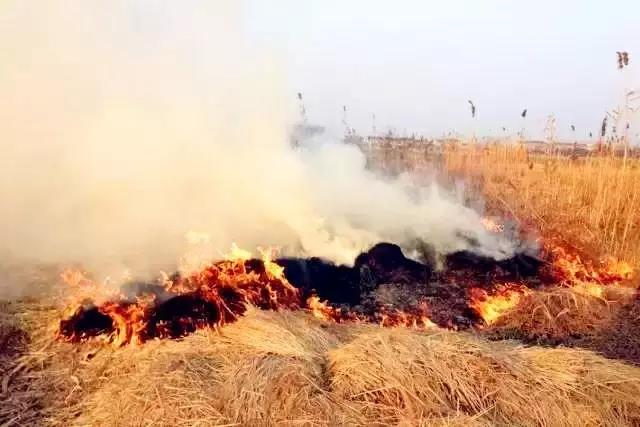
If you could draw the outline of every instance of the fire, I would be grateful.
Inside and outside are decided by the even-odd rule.
[[[603,287],[609,285],[620,285],[633,279],[635,275],[635,271],[628,263],[611,258],[597,265],[590,261],[581,259],[580,255],[570,253],[559,245],[550,249],[554,268],[553,275],[561,285],[573,287],[578,287],[589,294],[600,297],[603,295]]]
[[[598,298],[603,298],[605,290],[603,286],[595,283],[585,282],[577,284],[572,288],[580,293],[584,294]]]
[[[230,261],[247,261],[252,258],[252,254],[248,251],[240,248],[235,244],[237,243],[232,243],[231,252],[224,257]]]
[[[97,337],[116,346],[140,343],[156,338],[178,338],[201,328],[211,327],[215,328],[234,321],[246,311],[248,305],[269,310],[289,309],[293,310],[306,309],[315,317],[324,321],[339,323],[346,321],[376,323],[384,327],[401,326],[419,329],[434,328],[435,324],[430,320],[428,307],[424,304],[407,311],[398,310],[391,306],[381,305],[366,313],[335,307],[313,294],[304,301],[300,291],[285,278],[285,268],[274,261],[276,251],[271,248],[264,250],[259,248],[261,259],[254,259],[250,252],[233,245],[224,260],[208,264],[198,271],[185,276],[162,274],[156,284],[134,284],[128,293],[126,285],[120,290],[107,291],[108,286],[91,280],[82,272],[69,270],[62,275],[71,288],[72,297],[69,301],[69,308],[59,326],[59,339],[75,342]]]
[[[618,260],[614,258],[609,258],[605,264],[605,270],[608,276],[617,278],[628,281],[633,280],[635,276],[635,271],[633,267],[627,262]]]
[[[61,278],[68,286],[70,291],[69,294],[72,295],[72,300],[70,305],[73,305],[87,299],[103,302],[118,296],[118,292],[114,289],[107,286],[100,285],[89,278],[86,272],[78,269],[68,268],[61,273]]]
[[[429,329],[438,328],[438,326],[433,322],[430,319],[425,313],[426,310],[419,310],[415,312],[410,312],[399,310],[394,310],[387,312],[383,310],[380,314],[380,319],[379,324],[383,327],[398,327],[396,326],[418,329]]]
[[[531,291],[528,286],[565,286],[598,298],[606,298],[606,285],[620,284],[633,278],[635,271],[626,263],[611,259],[595,264],[549,241],[545,247],[545,260],[523,254],[504,260],[496,260],[466,252],[448,254],[444,271],[422,275],[428,267],[404,258],[399,248],[387,243],[381,243],[359,258],[362,265],[353,267],[324,264],[316,259],[277,259],[274,248],[259,249],[260,259],[234,244],[224,260],[202,264],[194,273],[163,275],[156,283],[130,283],[119,289],[92,280],[80,270],[66,270],[61,277],[69,284],[71,298],[59,326],[59,338],[74,342],[96,337],[118,346],[158,338],[179,338],[200,328],[216,328],[239,319],[250,305],[267,310],[307,310],[315,317],[323,321],[338,323],[348,322],[373,323],[385,327],[399,326],[424,330],[437,327],[431,319],[449,328],[472,327],[481,318],[486,326],[493,324],[502,316],[524,302]],[[409,306],[373,294],[381,284],[405,283],[410,284],[422,283],[423,278],[434,283],[449,284],[449,289],[435,295],[408,292]],[[495,233],[504,230],[501,224],[485,217],[484,226]],[[191,241],[204,241],[204,236],[193,233]],[[321,299],[319,295],[330,295],[330,301]],[[406,291],[396,293],[403,298]],[[429,292],[442,288],[434,286]]]
[[[179,337],[203,327],[215,327],[235,320],[246,311],[247,304],[273,310],[301,308],[299,291],[284,278],[283,268],[272,261],[273,251],[263,251],[263,260],[252,259],[250,253],[235,246],[225,260],[213,263],[201,270],[185,277],[163,275],[161,284],[142,285],[133,298],[120,291],[108,291],[105,285],[89,280],[82,272],[68,270],[63,274],[63,278],[72,288],[68,311],[60,323],[59,337],[69,341],[80,341],[96,335],[117,346],[132,343],[140,343],[152,338]]]
[[[634,269],[627,263],[610,258],[605,262],[596,265],[592,262],[584,259],[579,255],[566,249],[561,246],[548,243],[546,249],[551,261],[550,266],[550,285],[571,287],[578,292],[598,298],[605,298],[605,291],[607,285],[619,285],[634,278]],[[524,297],[531,292],[524,283],[509,283],[493,284],[491,292],[480,288],[471,288],[469,293],[470,301],[469,306],[489,325],[493,323],[501,316],[521,303]],[[492,229],[491,223],[487,221],[485,225],[488,229]]]
[[[496,233],[500,233],[504,231],[504,225],[491,218],[487,217],[482,217],[481,219],[481,223],[484,227],[486,229],[491,232]]]
[[[261,254],[265,269],[267,273],[272,279],[276,279],[288,283],[288,282],[284,275],[284,267],[283,267],[272,261],[275,253],[275,249],[271,248],[264,250],[262,248],[258,248],[258,250]]]
[[[307,299],[306,303],[308,308],[313,316],[318,319],[328,321],[332,320],[336,318],[335,309],[326,303],[321,301],[319,297],[314,294]]]
[[[469,306],[474,309],[487,325],[491,325],[493,323],[504,314],[517,306],[521,302],[523,297],[529,294],[530,291],[522,285],[518,284],[506,284],[499,287],[495,293],[491,294],[484,290],[479,288],[474,288],[470,289],[470,301]]]
[[[340,323],[346,321],[357,322],[376,323],[383,327],[406,327],[416,329],[430,329],[439,327],[428,318],[428,307],[423,304],[415,308],[411,311],[406,311],[395,309],[391,309],[385,306],[381,306],[373,313],[367,315],[351,311],[347,311],[333,307],[326,302],[321,300],[318,296],[314,295],[307,299],[306,304],[313,316],[321,320]]]

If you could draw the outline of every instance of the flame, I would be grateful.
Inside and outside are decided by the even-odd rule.
[[[556,246],[549,249],[553,262],[554,271],[553,275],[560,284],[566,286],[576,286],[580,285],[590,287],[610,285],[620,285],[630,281],[635,278],[635,271],[632,266],[625,262],[611,257],[595,266],[591,261],[582,259],[579,254],[574,254],[565,249],[561,246]]]
[[[261,254],[265,269],[272,279],[276,279],[288,283],[284,275],[284,267],[283,267],[272,261],[276,251],[273,247],[266,250],[261,249],[263,248],[258,248],[258,250]]]
[[[322,302],[318,296],[312,295],[307,299],[306,304],[308,308],[314,317],[321,320],[329,321],[335,319],[335,309],[327,304],[326,302]]]
[[[378,307],[377,311],[368,315],[347,311],[333,307],[326,302],[321,300],[318,296],[313,295],[307,299],[306,304],[313,316],[321,320],[339,323],[346,321],[357,322],[377,323],[382,327],[405,327],[417,329],[430,329],[439,327],[428,318],[428,307],[424,304],[418,306],[411,311],[406,311],[395,309],[390,309],[384,306]]]
[[[618,260],[614,258],[610,257],[605,264],[605,270],[609,277],[617,277],[623,280],[629,281],[634,279],[635,275],[635,269],[627,262]]]
[[[69,270],[63,274],[72,291],[69,307],[60,323],[58,335],[60,339],[74,342],[96,337],[116,346],[141,343],[151,338],[178,337],[203,327],[217,327],[233,321],[244,314],[248,305],[270,310],[293,309],[308,309],[313,316],[324,321],[339,323],[346,321],[376,323],[385,327],[400,326],[422,329],[437,327],[429,318],[427,305],[423,304],[409,311],[404,311],[381,305],[373,313],[365,314],[332,306],[313,294],[303,302],[298,289],[289,283],[284,274],[284,268],[274,261],[275,250],[271,248],[265,250],[259,249],[262,256],[261,260],[252,258],[251,253],[233,245],[226,259],[209,264],[201,270],[184,277],[162,274],[152,292],[140,295],[132,300],[120,292],[105,292],[106,286],[91,280],[82,272]],[[164,306],[175,303],[174,311],[167,314]],[[80,322],[89,322],[88,317],[96,324],[79,328]],[[92,293],[105,295],[99,301],[90,297]],[[77,292],[77,288],[90,289],[90,292]]]
[[[91,279],[86,272],[79,269],[67,268],[59,275],[68,288],[70,297],[68,306],[73,306],[86,300],[90,300],[98,302],[102,302],[119,297],[119,292],[112,287],[107,286],[109,278],[105,279],[105,284],[101,284]]]
[[[605,290],[603,286],[595,283],[585,282],[577,284],[572,288],[580,293],[598,298],[604,298],[604,294]]]
[[[499,286],[497,290],[492,295],[480,288],[474,288],[470,289],[470,301],[469,306],[477,312],[487,325],[491,325],[500,317],[507,312],[514,308],[521,302],[523,297],[531,293],[527,288],[520,284],[514,283]]]
[[[240,248],[235,244],[237,243],[232,243],[231,252],[225,255],[225,259],[232,261],[246,261],[252,258],[252,254],[248,251]]]
[[[487,217],[482,217],[481,219],[481,223],[485,229],[486,229],[491,232],[495,233],[499,233],[504,232],[504,225],[491,218]]]
[[[216,328],[236,319],[244,314],[248,305],[270,310],[305,309],[322,321],[340,323],[348,321],[373,323],[385,327],[399,326],[420,329],[439,327],[432,321],[429,303],[425,300],[410,309],[400,310],[391,305],[376,303],[364,312],[334,306],[314,294],[303,300],[299,290],[286,280],[284,268],[274,260],[277,253],[274,248],[258,249],[261,259],[253,258],[251,253],[233,244],[230,251],[222,261],[208,262],[194,272],[182,275],[162,273],[156,285],[143,285],[150,289],[135,297],[128,297],[106,283],[94,282],[83,271],[70,269],[62,272],[62,278],[69,286],[71,296],[59,327],[59,338],[70,341],[80,341],[94,337],[98,337],[117,346],[140,343],[152,338],[179,337],[200,328]],[[551,240],[545,244],[546,263],[539,278],[546,285],[573,287],[576,291],[599,298],[606,298],[606,286],[621,284],[634,278],[635,271],[628,263],[611,258],[596,264]],[[522,303],[530,291],[526,281],[516,282],[499,269],[481,277],[473,268],[463,268],[446,272],[440,277],[459,283],[466,283],[468,304],[488,326],[495,323],[500,317]],[[505,228],[493,219],[483,218],[484,227],[493,232],[502,232]],[[190,241],[205,241],[204,236],[192,233]],[[438,311],[438,321],[454,329],[454,323],[443,320]]]
[[[390,312],[381,312],[379,324],[383,327],[405,327],[415,329],[429,329],[438,328],[438,326],[433,322],[430,319],[426,314],[418,312],[410,312],[399,310],[394,310]]]
[[[273,310],[301,308],[299,292],[284,278],[284,269],[271,260],[274,251],[263,251],[263,260],[252,260],[251,253],[233,245],[227,259],[210,264],[201,270],[185,277],[173,277],[163,274],[154,292],[141,295],[132,300],[120,292],[107,290],[107,286],[89,279],[80,271],[68,270],[63,273],[63,279],[70,287],[71,295],[59,329],[59,337],[68,341],[80,341],[96,335],[117,346],[132,343],[140,343],[153,337],[180,336],[202,327],[215,327],[234,320],[245,312],[247,305]],[[93,313],[94,321],[102,321],[100,329],[87,327],[87,331],[76,331],[74,327],[87,312]],[[161,307],[163,303],[176,305],[174,313],[164,313]]]
[[[577,292],[599,298],[605,298],[606,285],[620,285],[634,278],[635,271],[628,263],[611,258],[599,264],[583,259],[579,254],[551,241],[544,246],[551,260],[550,269],[550,285],[570,287]],[[524,297],[531,292],[524,283],[509,283],[493,284],[491,292],[480,288],[471,288],[469,292],[470,301],[469,306],[476,311],[486,324],[490,325],[503,315],[521,303]],[[492,221],[484,222],[486,229],[494,230]]]

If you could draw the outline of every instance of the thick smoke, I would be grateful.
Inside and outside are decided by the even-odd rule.
[[[185,235],[206,243],[212,257],[235,242],[244,247],[279,245],[286,251],[316,255],[349,263],[360,250],[382,239],[401,243],[423,238],[441,252],[471,248],[500,258],[514,249],[485,231],[477,213],[438,193],[435,187],[418,193],[401,180],[392,182],[379,180],[364,169],[364,158],[357,149],[333,142],[316,143],[299,150],[291,150],[287,132],[294,120],[286,80],[272,55],[255,51],[244,36],[241,8],[234,2],[188,1],[102,0],[27,2],[9,0],[0,5],[0,144],[2,152],[0,159],[0,251],[18,258],[60,263],[81,262],[93,266],[119,264],[153,269],[174,262],[186,251]]]

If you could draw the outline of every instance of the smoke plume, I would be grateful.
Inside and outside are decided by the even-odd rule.
[[[285,76],[272,54],[256,51],[244,33],[241,7],[232,1],[103,0],[28,2],[8,0],[0,6],[0,144],[2,152],[0,159],[0,251],[18,258],[47,262],[80,262],[91,265],[119,264],[153,269],[174,262],[188,250],[186,236],[214,256],[234,242],[243,247],[278,245],[286,252],[315,255],[350,263],[359,251],[383,239],[403,244],[421,238],[442,253],[467,248],[498,257],[510,255],[514,245],[494,237],[481,226],[479,214],[444,196],[436,187],[418,191],[404,180],[383,181],[364,169],[364,156],[355,148],[331,141],[318,141],[297,150],[290,148],[288,130],[295,120]]]

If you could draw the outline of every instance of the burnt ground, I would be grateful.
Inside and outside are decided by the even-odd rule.
[[[437,271],[433,264],[421,263],[405,257],[400,247],[390,243],[380,243],[357,257],[353,267],[338,265],[315,258],[279,258],[277,262],[285,267],[285,275],[290,282],[301,290],[304,298],[315,294],[335,307],[367,316],[380,311],[396,311],[415,312],[417,308],[422,312],[426,309],[429,319],[440,326],[449,328],[464,329],[482,321],[469,306],[469,291],[471,287],[491,290],[496,281],[521,281],[532,287],[539,286],[543,261],[533,256],[522,253],[508,259],[498,261],[466,251],[452,253],[443,260],[443,269]]]
[[[300,290],[302,308],[307,296],[316,295],[333,307],[347,313],[355,313],[355,317],[369,321],[378,321],[382,314],[402,312],[419,316],[423,315],[439,326],[458,330],[479,327],[489,339],[518,339],[526,343],[546,346],[567,345],[593,349],[609,357],[640,363],[640,302],[636,300],[609,304],[613,315],[597,325],[597,333],[582,334],[578,331],[548,337],[532,334],[526,330],[492,334],[474,309],[470,308],[470,288],[484,289],[489,294],[495,290],[495,283],[517,282],[533,290],[554,287],[545,262],[533,256],[521,254],[509,259],[498,261],[466,252],[454,253],[442,260],[443,268],[436,270],[433,265],[407,259],[397,245],[382,242],[359,256],[352,267],[338,265],[316,258],[283,258],[276,261],[285,268],[285,274],[289,281]],[[139,294],[157,293],[159,303],[150,316],[148,337],[180,338],[200,327],[215,323],[218,318],[215,312],[216,308],[192,295],[172,295],[156,284],[136,282],[125,285],[122,291],[132,300]],[[60,330],[65,336],[65,328],[77,328],[87,322],[86,335],[91,336],[110,330],[109,320],[89,304],[75,316],[72,322],[61,321]],[[5,349],[16,348],[14,354],[7,350],[2,353],[7,362],[20,352],[19,344],[24,342],[25,336],[21,328],[12,329],[11,322],[3,321],[3,327],[10,333],[2,334]],[[260,272],[264,267],[258,259],[247,262],[250,268]],[[12,309],[2,320],[16,317],[16,310]],[[354,318],[345,315],[345,321]],[[530,327],[522,323],[524,329]]]
[[[584,338],[570,343],[572,345],[593,349],[607,357],[611,358],[625,360],[640,365],[640,299],[637,295],[634,300],[621,306],[616,312],[612,319],[603,327],[595,337]]]

